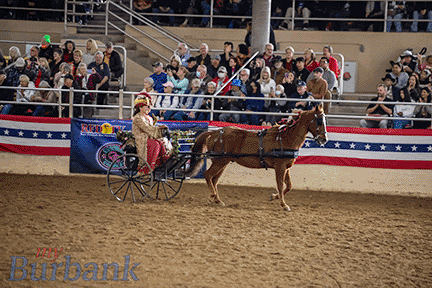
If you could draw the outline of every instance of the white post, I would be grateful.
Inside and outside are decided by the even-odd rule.
[[[253,0],[252,21],[252,35],[251,40],[252,52],[258,51],[263,52],[265,49],[265,45],[269,42],[270,28],[271,6],[271,0]]]

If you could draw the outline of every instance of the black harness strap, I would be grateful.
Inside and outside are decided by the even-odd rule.
[[[263,139],[266,134],[267,134],[267,130],[261,130],[260,132],[259,130],[257,134],[259,138],[259,151],[260,165],[266,169],[267,171],[267,166],[265,162],[264,155]]]

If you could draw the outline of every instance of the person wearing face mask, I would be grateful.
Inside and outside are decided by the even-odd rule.
[[[282,83],[285,73],[289,72],[289,70],[284,68],[283,65],[282,59],[280,56],[276,56],[274,62],[273,68],[271,68],[271,78],[275,81],[277,85]]]
[[[228,82],[229,79],[227,75],[227,69],[223,66],[221,66],[218,70],[218,77],[216,77],[211,81],[215,83],[216,83],[216,90],[219,90],[224,84]],[[229,84],[227,84],[219,94],[220,95],[224,95],[231,89],[231,85]]]
[[[196,72],[192,73],[188,73],[187,77],[189,80],[189,84],[188,89],[190,90],[192,89],[191,84],[194,79],[198,79],[198,80],[200,84],[201,92],[202,90],[204,94],[207,90],[207,84],[212,81],[212,78],[208,75],[207,71],[207,67],[204,65],[199,65],[197,68]]]
[[[287,108],[288,101],[284,100],[278,100],[276,101],[269,101],[271,102],[268,109],[268,112],[285,113],[287,112],[288,106]],[[265,120],[262,124],[262,126],[273,126],[283,118],[283,116],[271,115],[266,115],[266,119]],[[268,98],[285,98],[287,97],[284,91],[284,86],[280,85],[276,85],[276,91],[271,93]]]

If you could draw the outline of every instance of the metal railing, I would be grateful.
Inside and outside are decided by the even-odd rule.
[[[73,118],[73,107],[92,108],[119,109],[119,115],[118,119],[124,119],[125,113],[124,109],[131,110],[128,119],[131,119],[133,114],[133,105],[137,92],[127,92],[122,89],[118,91],[81,90],[67,89],[57,89],[19,87],[19,89],[30,90],[37,90],[61,92],[69,92],[69,103],[62,103],[60,97],[58,103],[32,102],[0,101],[0,104],[25,105],[45,105],[57,107],[59,112],[58,118],[63,117],[61,112],[63,107],[69,107],[69,118]],[[234,96],[210,95],[181,94],[157,93],[151,93],[151,95],[181,97],[210,98],[212,101],[211,109],[198,109],[162,108],[152,107],[153,110],[173,111],[194,112],[199,112],[210,113],[210,120],[212,120],[215,113],[220,114],[227,113],[231,114],[262,115],[288,116],[293,115],[297,115],[297,113],[264,112],[248,111],[214,110],[214,104],[215,98],[224,99],[256,100],[269,101],[283,101],[296,102],[301,101],[305,102],[340,103],[346,103],[365,104],[365,110],[367,104],[376,104],[376,101],[342,100],[334,100],[318,99],[312,100],[293,98],[271,98]],[[78,104],[74,104],[75,93],[106,93],[119,95],[119,105],[114,105]],[[420,121],[432,121],[432,118],[417,118],[411,117],[403,118],[387,116],[380,116],[373,119],[382,119],[393,120],[398,119]],[[366,115],[359,116],[357,115],[335,115],[329,114],[325,117],[337,119],[364,119],[369,117]],[[403,105],[426,106],[432,106],[432,103],[406,102],[393,102],[388,101],[384,102],[389,105]],[[124,97],[129,94],[131,98],[130,104],[124,104]],[[0,86],[1,89],[13,89],[17,91],[18,87],[4,86]]]

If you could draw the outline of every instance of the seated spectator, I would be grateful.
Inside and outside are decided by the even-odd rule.
[[[409,77],[408,84],[408,85],[404,87],[407,88],[407,92],[410,99],[417,102],[418,100],[419,102],[420,94],[419,79],[417,75],[415,74],[414,74]]]
[[[327,81],[323,79],[323,75],[324,71],[320,66],[313,71],[313,77],[307,84],[307,91],[311,93],[315,99],[323,99],[330,100],[331,96],[331,94],[329,90],[328,89],[328,85]],[[325,102],[324,105],[324,110],[325,114],[328,114],[329,110],[329,102]]]
[[[294,112],[300,110],[310,110],[316,106],[313,95],[311,93],[307,92],[307,87],[305,82],[303,81],[298,81],[297,84],[296,92],[289,97],[287,98],[299,99],[299,101],[289,101],[288,108],[289,108],[288,112]]]
[[[271,68],[273,67],[272,62],[273,62],[275,57],[274,52],[274,48],[273,44],[269,43],[265,45],[265,50],[263,54],[262,55],[266,66]]]
[[[294,72],[296,76],[296,80],[300,80],[305,82],[307,83],[310,76],[310,75],[314,75],[305,67],[305,62],[304,57],[297,57],[295,62],[295,66],[293,68],[293,72]]]
[[[153,7],[152,5],[154,1],[152,0],[134,0],[133,3],[133,10],[138,13],[152,13],[153,11]],[[134,16],[133,21],[133,25],[138,25],[139,23],[139,22]]]
[[[207,70],[210,77],[213,78],[217,77],[217,73],[218,69],[223,65],[220,65],[220,60],[221,58],[219,54],[214,54],[212,55],[211,56],[211,64],[208,68]]]
[[[275,79],[276,84],[282,84],[283,78],[284,78],[286,73],[290,70],[283,68],[283,64],[282,59],[280,56],[276,56],[274,61],[273,68],[271,68],[271,77],[274,81]]]
[[[123,75],[124,71],[121,58],[118,52],[114,50],[112,42],[107,42],[105,46],[104,58],[104,62],[109,64],[109,67],[111,74],[110,80],[114,80],[119,78]]]
[[[63,86],[64,82],[64,77],[66,74],[70,74],[72,71],[71,66],[65,62],[61,62],[63,63],[59,66],[59,68],[58,72],[54,75],[53,82],[52,80],[54,88],[60,88]]]
[[[99,75],[101,79],[100,83],[96,84],[96,90],[104,91],[108,91],[110,86],[109,85],[110,71],[108,65],[104,62],[103,61],[104,56],[102,52],[98,51],[95,55],[95,61],[91,63],[88,65],[88,69],[95,69],[95,70]],[[97,106],[98,105],[104,105],[107,99],[107,94],[105,93],[98,93],[96,99]]]
[[[228,62],[228,67],[226,67],[228,73],[228,77],[231,78],[241,67],[238,62],[238,58],[236,57],[231,57]]]
[[[227,1],[224,1],[224,15],[241,16],[245,15],[248,11],[249,5],[247,1],[235,0],[231,0]],[[241,19],[237,18],[232,18],[227,27],[228,29],[239,28],[241,23]]]
[[[221,55],[220,53],[220,65],[223,66],[227,67],[229,59],[235,55],[232,54],[233,48],[233,44],[232,42],[226,41],[224,44],[224,51]]]
[[[392,25],[394,22],[395,26],[396,32],[402,32],[403,29],[401,21],[405,14],[406,13],[405,8],[405,1],[389,1],[388,9],[387,14],[387,32],[391,32]]]
[[[291,72],[286,73],[284,78],[282,82],[282,84],[284,88],[284,92],[287,96],[288,98],[292,96],[297,90],[297,84],[296,77],[295,73],[291,71]],[[304,81],[303,81],[303,82],[307,83]]]
[[[248,66],[250,70],[250,77],[249,77],[251,81],[256,81],[260,79],[261,75],[262,72],[265,66],[265,62],[263,58],[258,56],[255,58],[256,59],[251,61],[249,66]]]
[[[245,95],[248,93],[249,86],[251,82],[251,81],[249,78],[250,74],[250,70],[248,68],[243,68],[239,74],[240,76],[241,85],[242,83],[241,90]]]
[[[297,6],[295,10],[294,11],[294,17],[299,18],[299,17],[306,18],[310,18],[311,14],[311,10],[306,6],[305,7],[304,2],[296,2]],[[291,21],[293,14],[293,9],[291,4],[286,11],[285,18],[281,26],[284,29],[292,30],[292,21]],[[310,20],[307,19],[303,20],[303,30],[307,30],[309,26],[309,21]]]
[[[431,118],[432,116],[432,106],[416,106],[413,113],[416,119],[417,118]],[[419,100],[420,103],[431,103],[431,90],[427,87],[423,87],[421,90],[421,96]],[[418,129],[426,129],[431,127],[431,121],[414,121],[414,123],[413,128]]]
[[[269,67],[265,67],[262,72],[261,75],[260,79],[257,81],[260,85],[260,91],[265,96],[263,97],[268,98],[270,93],[275,90],[276,86],[276,82],[272,79],[270,78],[270,74],[271,72]],[[265,101],[265,108],[269,108],[270,101]]]
[[[185,62],[187,62],[187,66],[186,66],[189,72],[190,73],[194,74],[197,70],[198,65],[195,57],[191,57]]]
[[[179,98],[178,96],[168,95],[162,95],[165,94],[174,94],[173,91],[174,86],[172,82],[169,81],[163,84],[162,84],[164,88],[164,92],[163,94],[158,96],[157,101],[155,107],[158,111],[158,115],[156,116],[159,116],[161,120],[168,120],[174,111],[172,110],[167,111],[166,108],[172,108],[174,109],[178,107],[179,102]],[[167,114],[167,118],[164,114],[168,112],[171,112]]]
[[[232,98],[222,98],[221,102],[222,110],[227,111],[243,111],[245,107],[245,103],[244,99]],[[235,78],[231,86],[231,90],[227,92],[225,96],[230,96],[245,97],[245,94],[240,90],[241,86],[241,81]],[[219,121],[226,122],[236,123],[240,123],[240,113],[235,113],[225,112],[219,115]]]
[[[366,5],[366,9],[365,18],[370,19],[384,19],[385,8],[386,2],[384,1],[368,1]],[[364,26],[363,31],[367,31],[372,24],[373,26],[373,31],[376,32],[383,32],[383,29],[384,25],[382,21],[371,21],[369,22],[365,22]]]
[[[409,118],[413,117],[414,113],[415,106],[413,105],[400,105],[396,104],[393,109],[393,114],[396,119],[393,120],[393,128],[396,129],[401,129],[405,128],[410,125],[411,121],[409,120],[405,120],[402,118]],[[396,102],[405,102],[410,103],[415,101],[412,101],[408,91],[407,88],[402,88],[399,92]]]
[[[293,71],[295,62],[293,57],[295,52],[293,47],[289,46],[285,49],[286,56],[283,60],[282,58],[283,67],[286,69],[290,71]]]
[[[23,103],[32,102],[32,98],[35,93],[35,90],[27,89],[19,89],[22,88],[35,88],[34,83],[30,81],[29,77],[26,75],[22,75],[18,78],[20,83],[17,90],[16,99],[16,103]],[[35,107],[32,105],[10,104],[6,104],[3,108],[1,114],[20,115],[31,115]]]
[[[328,86],[328,90],[332,91],[332,89],[337,87],[337,81],[336,76],[333,71],[332,72],[329,68],[329,63],[328,58],[324,57],[323,56],[320,60],[320,66],[323,70],[324,72],[322,76],[323,79],[327,81]],[[310,73],[307,79],[306,83],[308,83],[314,76],[314,74],[312,73]]]
[[[180,97],[178,108],[183,109],[200,109],[203,103],[204,97],[185,96]],[[181,121],[188,120],[193,121],[197,119],[197,113],[192,111],[189,112],[185,111],[167,111],[164,116],[164,120],[174,120]],[[191,84],[192,89],[187,91],[183,94],[199,95],[203,95],[203,93],[200,89],[200,84],[198,79],[194,79]]]
[[[411,7],[412,17],[415,21],[411,24],[411,32],[424,31],[428,32],[432,32],[432,3],[430,2],[421,1],[418,1],[414,2],[407,2],[406,5],[414,5]],[[430,22],[420,22],[417,20],[424,20],[426,19],[430,20],[428,21]]]
[[[78,72],[75,80],[79,87],[83,90],[96,90],[97,84],[101,83],[101,78],[94,68],[92,69],[87,69],[87,65],[85,63],[81,63],[78,67]],[[97,97],[97,93],[93,92],[85,92],[84,97],[83,104],[92,104],[96,102]],[[84,107],[83,110],[83,118],[92,118],[94,109],[90,107]]]
[[[158,93],[162,93],[164,92],[164,88],[163,84],[167,82],[167,74],[164,72],[163,65],[161,62],[156,62],[152,65],[153,67],[153,71],[154,73],[150,75],[154,82],[154,88]]]
[[[170,15],[169,18],[169,22],[170,26],[174,26],[175,22],[174,14],[174,10],[171,7],[173,3],[174,2],[172,2],[168,0],[155,0],[153,3],[153,7],[152,9],[153,13],[157,14],[158,13],[165,13]],[[159,17],[160,16],[154,16],[153,21],[158,24],[160,24]]]
[[[63,55],[63,61],[70,64],[73,63],[73,52],[75,51],[76,47],[75,42],[71,40],[67,40],[64,44]]]
[[[81,89],[76,82],[71,74],[66,74],[64,77],[64,85],[60,88],[68,90],[72,88],[75,90],[79,90]],[[77,92],[75,91],[73,95],[73,104],[81,104],[82,102],[82,96],[81,92]],[[69,91],[62,91],[61,94],[62,103],[66,104],[69,103]],[[74,106],[72,116],[73,114],[73,118],[78,118],[81,114],[81,108],[76,106]],[[69,107],[67,104],[66,106],[62,106],[62,117],[69,117]]]
[[[165,70],[167,71],[168,69],[172,71],[174,73],[174,77],[177,77],[176,74],[180,66],[182,66],[180,57],[176,55],[172,55],[169,62],[166,66]]]
[[[14,46],[12,46],[9,48],[9,52],[8,54],[9,56],[7,60],[7,66],[9,66],[13,63],[19,58],[21,57],[21,53],[18,47]]]
[[[36,78],[34,79],[34,83],[37,88],[39,87],[39,85],[42,81],[46,81],[48,82],[50,81],[50,77],[51,71],[50,72],[48,61],[47,62],[46,58],[39,58],[33,70]]]
[[[201,107],[198,109],[207,110],[211,110],[212,106],[212,99],[214,99],[214,105],[213,109],[217,111],[222,109],[222,103],[220,98],[212,98],[208,97],[203,100]],[[197,117],[195,118],[199,121],[209,121],[210,119],[210,111],[208,112],[197,112]],[[216,91],[216,83],[210,81],[207,85],[207,91],[204,95],[213,95]],[[214,121],[218,121],[219,114],[218,113],[214,113],[214,117],[213,119]]]
[[[98,47],[96,41],[92,39],[88,39],[86,42],[86,46],[85,51],[82,56],[82,61],[87,65],[88,65],[92,62],[94,62],[95,54],[98,50]]]
[[[196,75],[191,75],[193,76],[189,78],[189,85],[188,89],[190,90],[192,89],[191,84],[192,80],[194,79],[198,79],[200,82],[200,87],[201,91],[206,92],[207,84],[212,81],[212,79],[207,73],[207,69],[205,65],[199,65],[195,74]]]
[[[339,65],[337,60],[332,56],[333,50],[333,48],[329,45],[325,45],[323,49],[323,56],[327,58],[328,60],[328,66],[331,71],[333,71],[336,77],[336,79],[339,79],[340,73]],[[323,66],[322,68],[324,69]]]
[[[270,106],[269,104],[268,112],[281,113],[286,113],[289,103],[287,100],[278,100],[276,101],[270,101]],[[262,124],[264,126],[272,126],[279,122],[283,117],[284,116],[272,115],[266,115],[266,119],[265,120]],[[287,98],[286,94],[284,92],[284,86],[282,85],[278,85],[276,86],[276,90],[275,92],[270,94],[270,98]]]
[[[54,91],[50,90],[37,90],[35,92],[31,98],[31,102],[53,103],[57,103],[57,97]],[[42,105],[37,105],[32,115],[33,116],[38,117],[45,116],[45,115],[50,113],[56,107],[52,106]],[[39,83],[39,88],[45,88],[49,89],[51,88],[48,82],[47,81],[43,81]]]
[[[328,17],[331,18],[348,18],[350,15],[350,6],[351,6],[349,2],[336,1],[332,1],[332,2],[328,4],[328,12],[329,10]],[[348,22],[344,21],[334,21],[328,23],[326,29],[328,31],[332,30],[333,31],[347,31],[349,26]]]
[[[424,69],[426,69],[432,72],[432,54],[427,55],[424,60],[422,57],[418,57],[419,62],[418,65],[418,69],[421,73]]]
[[[264,110],[264,95],[261,93],[260,88],[261,87],[259,83],[255,81],[251,82],[247,96],[250,97],[255,97],[262,98],[263,100],[252,99],[248,99],[244,100],[244,110],[247,112],[263,112]],[[254,125],[261,125],[265,119],[265,115],[253,114],[242,114],[240,119],[241,123],[245,124]],[[272,100],[267,102],[273,102]],[[272,91],[271,95],[273,95]],[[275,96],[268,96],[273,97]]]
[[[415,70],[416,72],[417,64],[417,56],[414,56],[410,50],[405,50],[400,56],[400,62],[402,65],[402,71],[408,73],[406,74],[411,75]]]
[[[185,67],[181,66],[176,73],[172,70],[171,69],[167,69],[167,80],[173,83],[173,92],[177,94],[185,94],[187,89],[189,85],[189,80],[186,78],[187,70]],[[173,76],[176,75],[177,79]]]
[[[197,56],[196,59],[198,65],[204,65],[208,68],[211,64],[211,58],[209,54],[208,55],[209,49],[209,48],[207,44],[206,43],[202,43],[199,51],[200,55]]]
[[[64,63],[62,59],[62,50],[57,48],[56,50],[55,48],[53,55],[54,59],[50,64],[50,68],[51,72],[50,76],[50,80],[49,82],[52,87],[54,83],[54,78],[57,73],[59,72],[61,63]]]
[[[399,90],[400,89],[395,88],[396,79],[389,74],[386,74],[384,78],[382,78],[382,82],[383,81],[386,88],[386,97],[390,99],[394,100],[394,99],[393,95],[397,95]]]
[[[304,53],[305,65],[306,69],[310,71],[308,72],[312,72],[315,68],[319,67],[319,63],[316,61],[316,57],[314,52],[311,48],[307,48]]]
[[[23,58],[21,57],[14,62],[14,64],[4,70],[7,76],[8,81],[12,86],[17,87],[21,84],[19,79],[22,74],[26,75],[30,78],[28,79],[32,79],[35,77],[34,73],[35,72],[28,69],[26,64]]]
[[[186,67],[188,64],[187,60],[191,57],[188,46],[184,43],[180,43],[178,44],[178,48],[175,52],[175,55],[179,56],[181,61],[181,65]]]
[[[13,86],[9,82],[7,78],[7,76],[4,70],[0,70],[0,96],[0,101],[14,101],[15,94],[15,90],[11,89],[5,89],[1,88],[3,86],[7,87],[9,86]],[[4,104],[0,104],[0,107],[5,107],[4,106]],[[0,110],[1,111],[2,108]]]
[[[229,81],[229,77],[227,75],[227,69],[223,66],[221,66],[218,70],[218,76],[213,79],[212,82],[216,83],[216,91],[218,91]],[[227,84],[223,89],[218,95],[224,95],[231,89],[230,84]]]
[[[151,99],[151,105],[149,106],[153,107],[156,103],[157,99],[157,95],[153,94],[158,92],[154,90],[154,82],[153,78],[149,77],[148,77],[144,79],[143,84],[144,82],[144,87],[141,92],[143,92],[149,94]]]
[[[396,82],[395,87],[399,89],[400,89],[407,85],[409,77],[409,75],[405,72],[402,71],[402,65],[401,63],[393,62],[392,65],[392,71],[390,74],[392,77],[396,79]]]
[[[237,61],[240,66],[242,66],[251,58],[247,55],[249,55],[249,51],[246,45],[244,44],[239,44],[236,51],[237,53]]]
[[[388,119],[379,119],[378,117],[387,116],[391,116],[392,114],[393,105],[385,104],[385,102],[391,102],[392,100],[386,97],[387,92],[387,88],[383,84],[379,84],[377,88],[377,97],[372,98],[370,101],[376,102],[376,104],[372,103],[368,105],[366,110],[368,118],[360,120],[360,127],[367,128],[388,128]],[[374,117],[377,117],[375,120]]]
[[[39,48],[39,57],[41,58],[43,57],[47,59],[48,63],[50,63],[53,61],[54,57],[53,52],[54,54],[54,48],[51,44],[51,39],[49,35],[46,35],[42,38],[41,43],[41,44]]]
[[[425,69],[420,73],[419,82],[419,87],[424,87],[428,85],[432,82],[431,77],[431,70],[427,69]]]
[[[82,63],[82,58],[83,54],[81,50],[76,49],[73,53],[73,61],[71,66],[72,70],[72,75],[75,77],[77,75],[78,71],[77,72],[78,66]]]
[[[7,62],[4,56],[2,49],[0,47],[0,69],[2,69],[6,68],[6,64]]]

